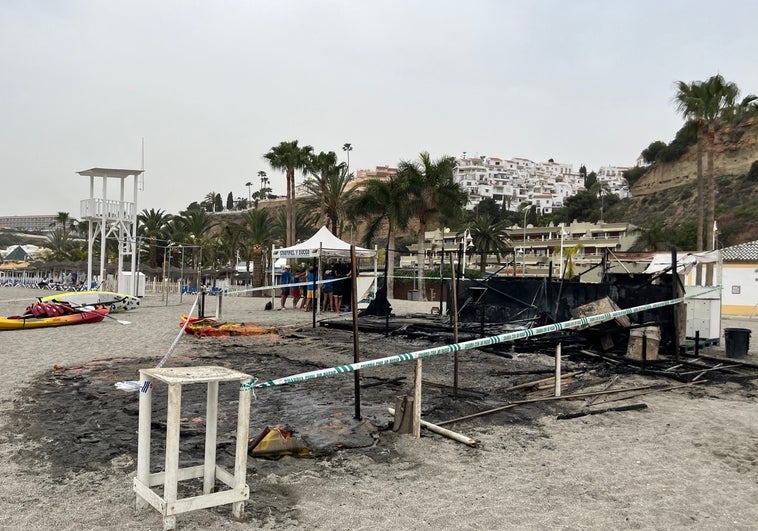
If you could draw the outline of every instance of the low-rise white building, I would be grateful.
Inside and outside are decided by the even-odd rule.
[[[722,315],[743,315],[752,316],[758,314],[758,240],[721,249],[722,269]]]

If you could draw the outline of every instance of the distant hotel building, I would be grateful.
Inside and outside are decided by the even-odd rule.
[[[53,215],[41,215],[39,216],[0,216],[0,228],[39,232],[44,231],[48,231],[55,225],[57,216]]]
[[[366,185],[366,181],[373,179],[380,180],[385,180],[389,179],[397,174],[397,168],[388,166],[378,166],[373,170],[357,170],[355,173],[355,178],[349,185],[349,189],[356,188],[360,190],[364,189]]]
[[[508,275],[517,273],[535,276],[545,276],[551,273],[550,264],[554,267],[552,273],[556,276],[560,263],[560,249],[574,248],[576,252],[573,261],[580,271],[600,263],[607,251],[615,252],[628,250],[638,238],[636,227],[628,223],[592,223],[575,221],[566,225],[531,226],[522,227],[515,225],[506,230],[509,243],[515,254],[516,261],[514,270],[514,255],[504,256],[488,255],[485,259],[488,271]],[[437,230],[425,232],[425,245],[427,266],[431,268],[443,261],[449,263],[451,255],[457,256],[464,243],[464,233]],[[415,243],[408,246],[410,255],[400,257],[400,267],[411,267],[416,266],[418,247]],[[469,260],[469,268],[478,269],[481,257],[476,253]]]

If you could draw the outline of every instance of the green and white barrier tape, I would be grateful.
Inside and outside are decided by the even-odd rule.
[[[537,336],[564,330],[602,323],[622,316],[681,303],[688,299],[698,297],[721,288],[717,287],[706,292],[674,299],[641,305],[634,307],[542,326],[448,345],[361,362],[301,373],[282,378],[258,382],[256,377],[246,381],[241,384],[253,388],[265,388],[295,383],[352,372],[363,369],[381,366],[470,349],[521,339]]]
[[[274,289],[300,287],[310,287],[315,283],[312,281],[305,281],[303,282],[271,285],[259,287],[241,289],[237,290],[228,290],[224,293],[228,296],[237,295],[259,291],[268,291],[274,288]],[[328,279],[324,279],[314,282],[319,286],[328,283],[332,283],[346,280],[350,277],[339,277],[341,278]]]

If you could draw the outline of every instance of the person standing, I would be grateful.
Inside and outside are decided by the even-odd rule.
[[[301,286],[295,285],[292,289],[293,305],[293,309],[297,309],[299,300],[301,299]],[[293,279],[296,284],[302,282],[303,277],[302,273],[295,273]]]
[[[306,302],[306,306],[305,311],[312,311],[315,298],[315,288],[314,284],[317,279],[317,271],[315,267],[313,267],[308,270],[306,281],[307,279]]]
[[[293,283],[292,282],[292,276],[290,271],[290,267],[288,264],[284,264],[282,272],[280,278],[280,283],[282,286],[281,291],[280,306],[280,310],[285,309],[285,304],[287,299],[290,294],[290,289],[289,284]]]
[[[346,270],[341,262],[334,265],[334,272],[333,293],[332,292],[333,300],[333,305],[334,311],[339,313],[341,311],[343,296],[346,290],[346,282],[345,278]]]
[[[335,277],[332,269],[326,269],[324,276],[325,281],[322,288],[323,294],[322,312],[326,311],[328,306],[331,311],[335,311],[335,302],[333,292],[333,281]]]

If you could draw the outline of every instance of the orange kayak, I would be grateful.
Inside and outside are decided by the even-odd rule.
[[[248,323],[221,322],[215,319],[209,318],[189,318],[189,322],[185,329],[186,333],[201,337],[243,336],[273,334],[277,334],[277,329]],[[187,315],[182,315],[180,325],[183,326],[187,320]]]

